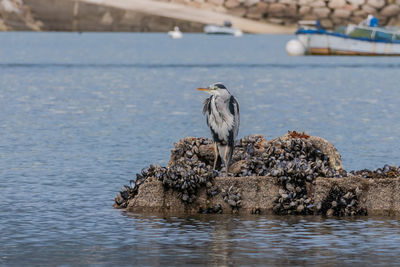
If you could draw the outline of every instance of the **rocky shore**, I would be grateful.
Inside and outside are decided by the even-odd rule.
[[[187,5],[200,8],[208,8],[235,15],[261,21],[265,21],[273,23],[290,25],[295,23],[299,20],[319,20],[323,27],[330,29],[340,25],[346,25],[349,23],[355,23],[357,24],[366,18],[369,13],[377,17],[382,25],[400,26],[400,0],[301,0],[167,0],[165,1],[176,2]]]
[[[49,0],[0,0],[0,30],[15,30],[86,31],[141,31],[164,32],[170,30],[177,24],[184,32],[201,32],[204,25],[208,23],[221,23],[225,20],[231,20],[234,26],[241,28],[244,32],[257,33],[283,33],[294,32],[298,20],[313,20],[318,19],[324,27],[329,29],[350,23],[358,23],[366,18],[369,13],[376,16],[382,25],[400,26],[400,0],[153,0],[121,0],[117,1],[107,0],[98,1],[94,0],[61,0],[57,1]]]
[[[38,31],[42,29],[43,23],[35,18],[31,11],[30,7],[21,0],[0,0],[0,31],[22,30],[23,31]]]
[[[235,149],[228,177],[212,169],[212,165],[214,157],[212,141],[206,138],[187,137],[177,142],[172,150],[168,166],[163,167],[155,164],[143,169],[129,185],[124,185],[115,198],[114,208],[123,208],[129,211],[154,211],[168,213],[210,213],[273,214],[286,215],[307,214],[340,216],[386,214],[400,214],[400,168],[386,165],[374,171],[366,170],[347,172],[343,169],[340,155],[335,147],[325,139],[292,131],[281,137],[268,141],[261,135],[253,135],[239,140],[235,145]]]

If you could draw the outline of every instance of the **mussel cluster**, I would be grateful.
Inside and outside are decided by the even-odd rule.
[[[265,142],[261,136],[250,136],[241,141],[239,146],[234,150],[238,153],[234,155],[234,159],[238,161],[233,171],[238,176],[249,176],[253,175],[262,176],[272,176],[277,178],[282,187],[276,199],[273,209],[276,214],[309,214],[314,212],[314,206],[311,199],[307,195],[306,182],[312,182],[317,177],[342,177],[346,173],[337,171],[330,167],[329,162],[329,157],[324,154],[309,141],[307,135],[303,135],[306,137],[293,137],[285,139],[277,139],[271,142]]]
[[[372,171],[372,170],[365,169],[357,171],[352,171],[351,170],[350,175],[354,175],[363,177],[364,178],[391,178],[400,177],[400,165],[399,167],[391,166],[386,164],[381,168],[377,168],[377,169]]]
[[[366,209],[359,207],[358,202],[361,194],[361,190],[357,187],[355,189],[345,190],[337,185],[336,185],[331,188],[327,198],[323,202],[317,203],[316,208],[316,213],[325,215],[330,216],[344,216],[363,215],[367,215]]]
[[[278,180],[282,187],[276,200],[273,209],[276,214],[313,214],[314,206],[312,199],[307,194],[306,182],[313,182],[316,177],[341,177],[343,174],[329,167],[329,157],[323,154],[320,150],[315,148],[307,139],[299,138],[294,138],[289,140],[283,141],[278,140],[271,145],[276,149],[268,149],[272,151],[270,160],[273,167],[269,171],[271,176],[278,177]]]
[[[192,163],[196,163],[201,162],[206,165],[213,166],[214,156],[213,143],[211,139],[205,138],[186,137],[180,140],[174,144],[174,148],[171,151],[171,155],[170,160],[168,166],[179,164],[186,165]]]
[[[254,156],[260,154],[264,150],[267,143],[265,138],[261,135],[250,135],[248,136],[243,138],[239,140],[235,143],[235,147],[232,160],[233,162],[237,162],[241,160],[248,160],[252,158]]]
[[[169,166],[162,169],[161,173],[151,174],[163,183],[163,185],[168,189],[172,189],[178,191],[182,201],[188,203],[192,203],[195,199],[199,188],[206,186],[208,194],[215,195],[217,190],[211,181],[216,175],[210,162],[209,144],[211,143],[211,140],[204,138],[185,138],[176,143],[171,152],[171,159],[169,163]]]
[[[115,198],[115,204],[114,206],[118,208],[126,208],[128,203],[128,200],[134,198],[138,193],[139,187],[145,182],[148,177],[152,177],[154,175],[160,171],[158,170],[162,169],[162,167],[158,165],[153,163],[147,168],[142,169],[141,174],[136,174],[136,179],[134,180],[130,180],[130,184],[122,186],[121,190],[117,195]]]
[[[211,140],[204,138],[193,138],[189,137],[180,140],[174,147],[171,152],[171,159],[167,167],[162,167],[153,163],[149,167],[142,169],[141,173],[136,174],[136,180],[130,182],[134,187],[124,186],[124,190],[119,193],[114,200],[118,207],[126,207],[125,202],[136,195],[141,184],[149,178],[153,177],[162,182],[165,188],[178,191],[182,201],[186,203],[192,203],[195,199],[199,188],[206,186],[208,194],[215,195],[218,190],[212,182],[212,178],[216,176],[216,172],[214,172],[210,161],[213,153],[210,149]]]
[[[332,177],[342,177],[345,173],[336,171],[329,167],[329,157],[325,155],[308,140],[301,138],[293,138],[284,140],[278,139],[268,143],[259,141],[251,142],[252,139],[250,135],[245,142],[241,141],[241,144],[235,147],[234,161],[240,160],[240,172],[234,170],[235,176],[253,176],[251,175],[280,177],[282,181],[286,181],[289,177],[296,176],[297,178],[305,176],[310,183],[315,176]]]
[[[117,195],[115,198],[115,206],[119,208],[126,208],[128,203],[128,199],[134,196],[135,195],[137,195],[132,192],[133,191],[131,187],[130,189],[130,186],[124,186],[126,185],[122,186],[121,190]]]
[[[229,187],[221,190],[222,197],[224,201],[230,205],[233,211],[233,212],[237,212],[239,208],[241,205],[241,196],[240,189],[233,186],[231,186]]]

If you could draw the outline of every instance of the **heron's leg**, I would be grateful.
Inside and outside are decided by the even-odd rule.
[[[228,146],[225,147],[224,155],[224,159],[223,159],[225,167],[225,174],[228,175],[229,161],[230,161],[229,158],[228,152],[230,151],[230,147]]]
[[[217,144],[218,143],[214,142],[214,157],[215,155],[213,169],[214,171],[216,168],[217,163],[219,155]]]
[[[229,172],[229,168],[231,161],[233,155],[234,145],[228,145],[226,148],[224,156],[225,165],[226,169],[226,174],[227,176]]]

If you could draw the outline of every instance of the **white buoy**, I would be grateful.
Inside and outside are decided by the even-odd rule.
[[[244,34],[243,33],[241,30],[236,30],[234,33],[234,36],[236,37],[240,37]]]
[[[169,31],[168,34],[171,38],[175,39],[179,39],[182,38],[182,32],[180,31],[178,26],[175,26],[173,31]]]
[[[305,54],[305,48],[302,43],[299,40],[295,39],[291,39],[286,45],[286,50],[289,55],[294,56],[300,56]]]

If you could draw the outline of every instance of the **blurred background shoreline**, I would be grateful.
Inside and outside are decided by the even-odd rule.
[[[370,13],[379,19],[381,25],[400,26],[400,0],[393,0],[282,0],[161,0],[157,1],[147,0],[7,0],[0,0],[0,31],[78,31],[147,32],[165,32],[177,25],[183,32],[202,32],[204,24],[222,24],[224,20],[230,20],[234,26],[239,28],[248,33],[263,33],[286,34],[295,32],[297,20],[313,20],[318,19],[323,27],[329,29],[349,23],[359,23]]]

